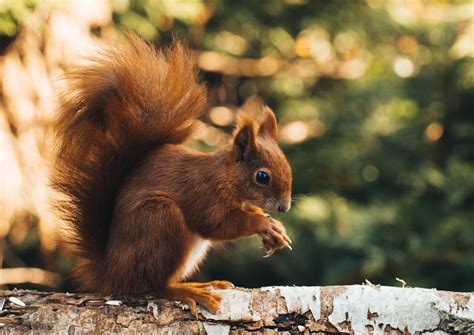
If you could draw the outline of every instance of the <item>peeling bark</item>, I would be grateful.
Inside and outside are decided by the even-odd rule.
[[[236,289],[220,291],[224,298],[221,312],[215,316],[202,309],[198,319],[193,318],[186,304],[158,299],[152,296],[128,297],[108,297],[92,294],[50,293],[31,291],[0,291],[0,334],[35,332],[60,333],[100,333],[104,332],[178,334],[189,333],[196,334],[273,334],[282,333],[377,334],[444,334],[449,333],[474,334],[474,294],[440,291],[432,289],[383,287],[358,285],[353,286],[305,287],[265,287],[258,289]]]

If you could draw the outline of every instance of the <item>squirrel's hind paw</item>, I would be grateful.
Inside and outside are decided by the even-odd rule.
[[[198,314],[197,305],[198,304],[207,309],[210,313],[215,314],[219,312],[222,299],[220,295],[209,290],[209,285],[200,287],[200,284],[207,284],[205,283],[176,283],[166,289],[162,295],[165,299],[181,301],[187,303],[193,316],[197,318]]]

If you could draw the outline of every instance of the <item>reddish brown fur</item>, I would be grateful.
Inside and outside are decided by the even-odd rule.
[[[195,121],[205,107],[206,93],[204,86],[198,83],[196,69],[189,53],[179,42],[165,51],[157,51],[136,37],[130,35],[129,42],[116,48],[110,47],[86,66],[77,66],[67,73],[71,92],[64,96],[57,124],[59,156],[52,184],[67,197],[59,206],[73,234],[73,245],[78,262],[75,273],[84,290],[97,291],[107,294],[123,294],[153,292],[165,297],[187,302],[195,314],[197,302],[213,312],[219,309],[220,296],[209,291],[206,287],[227,288],[231,283],[217,281],[204,284],[180,282],[193,272],[207,251],[207,241],[221,241],[259,234],[268,249],[280,249],[290,242],[281,223],[263,215],[262,209],[272,211],[283,208],[288,209],[291,195],[291,170],[277,143],[276,121],[273,113],[259,102],[245,109],[232,143],[213,153],[205,154],[180,145],[191,133]],[[271,183],[267,186],[257,184],[254,173],[262,168],[271,175]],[[260,116],[258,123],[250,115],[255,112]]]

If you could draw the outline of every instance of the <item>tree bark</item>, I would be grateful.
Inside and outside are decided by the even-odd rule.
[[[213,315],[201,309],[198,319],[194,318],[185,304],[158,299],[152,296],[126,297],[107,297],[95,294],[49,293],[30,291],[0,291],[0,334],[36,332],[69,334],[80,333],[111,333],[206,334],[278,334],[282,333],[371,334],[444,334],[449,333],[474,334],[474,294],[442,291],[431,289],[383,287],[372,285],[350,286],[306,287],[265,287],[257,289],[237,289],[219,291],[224,297],[220,314]]]

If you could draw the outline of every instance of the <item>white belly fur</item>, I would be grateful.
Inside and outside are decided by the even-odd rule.
[[[198,266],[205,256],[209,247],[210,247],[211,243],[209,240],[203,239],[199,237],[196,237],[196,240],[187,257],[185,264],[181,273],[181,276],[183,279],[192,275],[195,270],[197,270]]]

